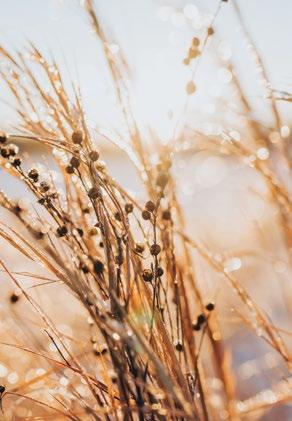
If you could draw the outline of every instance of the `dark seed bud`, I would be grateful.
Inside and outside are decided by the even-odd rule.
[[[152,211],[153,213],[156,207],[155,205],[152,201],[148,201],[145,205],[146,210],[152,213]]]
[[[201,327],[202,326],[196,323],[193,323],[192,326],[193,330],[198,331],[200,331]]]
[[[99,158],[99,152],[97,151],[91,151],[89,154],[89,159],[93,162],[97,161]]]
[[[108,349],[106,345],[105,344],[101,345],[99,345],[96,343],[94,343],[93,348],[94,354],[98,356],[106,354],[108,351]]]
[[[89,197],[94,200],[98,198],[99,196],[99,192],[97,188],[95,187],[93,187],[89,190],[88,195]]]
[[[0,135],[0,144],[3,144],[7,142],[7,135],[5,133],[1,132]]]
[[[1,385],[0,386],[0,394],[2,395],[5,391],[6,390],[5,386]]]
[[[151,217],[151,213],[149,211],[145,210],[143,210],[142,213],[142,218],[145,220],[149,220]]]
[[[94,263],[94,270],[96,274],[102,274],[104,270],[104,265],[101,261],[97,259]]]
[[[152,246],[151,244],[150,251],[151,255],[157,256],[161,251],[161,247],[157,244],[153,244]]]
[[[144,249],[144,245],[139,243],[138,242],[135,246],[135,252],[140,254],[143,253]]]
[[[10,302],[13,304],[15,304],[17,301],[18,303],[19,297],[17,294],[13,293],[10,297]]]
[[[77,228],[77,231],[81,238],[82,236],[83,238],[84,233],[82,229],[81,228]]]
[[[81,145],[83,140],[83,135],[81,131],[77,131],[73,132],[72,136],[72,140],[74,144],[76,144]]]
[[[83,273],[85,274],[89,273],[89,270],[88,266],[84,265],[80,265],[82,266],[80,267]]]
[[[46,200],[45,198],[40,198],[38,201],[39,204],[44,205]]]
[[[183,345],[181,341],[177,341],[175,344],[175,347],[177,351],[182,352],[183,350]]]
[[[151,282],[153,278],[153,274],[152,270],[148,269],[144,269],[142,273],[143,280],[146,282]]]
[[[163,276],[164,272],[162,267],[157,267],[156,273],[157,277],[159,277]]]
[[[33,180],[35,182],[39,181],[38,180],[39,175],[37,170],[35,169],[31,169],[33,170],[30,170],[28,174],[29,178]]]
[[[68,233],[68,228],[67,230],[66,226],[61,226],[57,228],[57,233],[59,237],[63,237],[64,236]]]
[[[207,34],[210,36],[214,34],[214,29],[211,27],[210,26],[207,30]]]
[[[171,212],[168,210],[164,210],[162,213],[162,219],[165,220],[171,220]]]
[[[101,241],[100,241],[99,245],[102,249],[104,247],[104,243]]]
[[[68,165],[66,168],[66,172],[69,174],[73,174],[74,172],[74,167],[72,165]]]
[[[41,192],[45,193],[46,192],[50,190],[50,185],[46,182],[44,181],[40,183]]]
[[[22,163],[21,159],[17,158],[13,160],[12,165],[16,168],[20,167]]]
[[[122,220],[120,212],[115,212],[114,216],[117,221],[121,221]]]
[[[158,187],[159,186],[162,189],[164,189],[169,179],[169,177],[167,173],[165,172],[160,172],[157,177],[156,183]]]
[[[4,148],[1,148],[1,155],[3,158],[7,158],[9,157],[9,153],[8,149]]]
[[[125,206],[125,212],[128,214],[133,212],[133,204],[131,203],[127,203]]]
[[[80,161],[77,157],[73,156],[70,161],[71,166],[75,168],[78,168],[80,165]]]
[[[205,324],[206,318],[205,314],[200,314],[197,318],[197,324],[202,325],[204,322]]]
[[[215,307],[214,303],[210,302],[211,303],[209,303],[204,307],[209,311],[213,311]]]
[[[11,156],[15,156],[16,154],[16,153],[15,149],[11,148],[9,148],[8,152],[10,157]]]

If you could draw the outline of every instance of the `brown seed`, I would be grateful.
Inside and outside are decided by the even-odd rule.
[[[183,350],[183,345],[181,341],[177,341],[175,344],[175,347],[177,351],[182,352]]]
[[[142,213],[142,218],[145,220],[149,220],[151,217],[151,213],[149,211],[145,210],[143,210]]]
[[[169,177],[167,173],[163,171],[159,173],[157,177],[156,184],[162,189],[164,189],[169,179]]]
[[[68,233],[68,228],[67,230],[66,226],[61,226],[57,228],[57,233],[59,237],[63,237],[64,236]]]
[[[152,213],[152,211],[153,213],[156,207],[155,205],[152,201],[148,201],[145,205],[146,210]]]
[[[144,249],[144,245],[143,244],[137,243],[135,247],[135,252],[140,254],[143,253]]]
[[[125,212],[128,214],[133,212],[133,204],[131,203],[127,203],[125,206]]]
[[[18,303],[19,297],[16,293],[13,293],[10,297],[10,302],[13,304],[15,304],[17,301]]]
[[[192,95],[196,90],[196,87],[193,81],[189,81],[186,86],[186,91],[188,95]]]
[[[183,65],[184,63],[187,67],[190,63],[190,59],[189,58],[185,58],[183,61]]]
[[[115,212],[114,216],[116,220],[120,222],[122,219],[120,212]]]
[[[162,267],[157,267],[156,273],[157,277],[159,277],[163,276],[164,272]]]
[[[193,46],[194,46],[198,47],[200,43],[200,39],[196,37],[193,37],[192,42]]]
[[[72,140],[74,144],[76,144],[81,145],[83,140],[83,135],[81,131],[77,131],[73,132],[72,136]]]
[[[146,282],[151,282],[153,278],[153,274],[152,270],[148,269],[144,269],[142,273],[143,280]]]
[[[68,165],[66,168],[66,172],[69,174],[73,174],[74,172],[74,167],[72,165]]]
[[[156,244],[152,244],[150,248],[150,251],[151,255],[157,256],[161,251],[161,247],[158,244],[154,243]]]
[[[50,185],[46,182],[44,181],[40,183],[40,186],[41,192],[45,193],[46,192],[50,190]]]
[[[211,303],[209,303],[204,307],[209,311],[213,311],[215,307],[214,303],[210,302]]]
[[[188,55],[189,59],[195,59],[199,54],[199,50],[197,48],[192,46],[189,50],[189,54]]]
[[[89,190],[88,195],[89,197],[94,200],[98,198],[99,196],[99,192],[97,188],[95,187],[93,187]]]
[[[77,157],[73,156],[70,161],[71,166],[75,168],[78,168],[80,165],[80,161]]]
[[[162,213],[162,219],[165,220],[171,220],[171,212],[168,210],[164,210]]]
[[[95,150],[93,152],[92,150],[89,154],[89,159],[93,162],[97,161],[99,158],[99,152]]]
[[[94,263],[94,269],[95,273],[100,274],[102,274],[104,270],[104,265],[101,261],[97,259]]]
[[[214,29],[211,27],[210,26],[207,30],[207,34],[210,36],[212,36],[214,33]]]
[[[1,132],[0,135],[0,144],[2,144],[6,143],[7,139],[7,135],[5,133]]]
[[[38,180],[39,175],[37,170],[35,169],[33,169],[29,171],[28,176],[31,179],[35,182],[39,181]]]

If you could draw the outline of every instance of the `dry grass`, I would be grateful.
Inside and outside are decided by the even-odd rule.
[[[96,149],[97,140],[104,138],[104,134],[92,133],[87,124],[80,91],[73,86],[74,97],[66,91],[58,65],[48,61],[33,44],[27,52],[12,53],[1,47],[2,68],[1,76],[8,86],[17,103],[15,110],[20,122],[15,131],[1,136],[1,169],[20,182],[26,196],[30,191],[31,205],[19,198],[9,198],[9,191],[1,192],[0,200],[4,215],[0,223],[0,235],[16,258],[23,258],[30,270],[18,272],[1,257],[1,267],[16,291],[10,297],[12,328],[1,337],[1,355],[3,361],[13,361],[14,369],[25,379],[2,389],[3,419],[24,420],[100,420],[104,419],[147,420],[198,419],[207,420],[230,419],[260,419],[272,409],[288,403],[292,396],[289,366],[291,359],[288,348],[290,333],[276,326],[244,284],[235,277],[206,245],[190,237],[183,207],[179,200],[176,175],[171,169],[175,157],[173,144],[163,145],[156,141],[155,152],[159,157],[159,165],[153,165],[149,159],[153,146],[145,143],[130,109],[126,84],[127,65],[123,55],[113,56],[91,2],[87,1],[85,7],[104,52],[128,134],[127,139],[108,139],[128,153],[129,160],[134,164],[147,200],[143,203],[138,202],[109,174]],[[193,132],[197,147],[244,162],[260,176],[266,187],[268,200],[277,210],[279,230],[288,251],[291,246],[291,200],[287,186],[278,173],[276,162],[290,163],[289,150],[279,133],[281,121],[272,91],[270,103],[275,117],[275,127],[268,130],[250,118],[250,106],[230,63],[234,84],[243,113],[247,118],[246,143],[234,140],[227,131],[219,136],[207,136]],[[247,331],[252,344],[262,342],[272,358],[281,357],[265,389],[251,394],[240,390],[239,366],[231,360],[242,344],[236,333]],[[204,287],[204,278],[200,279],[200,266],[230,289],[233,313],[226,313],[226,304],[218,299],[214,288],[212,303]],[[199,59],[213,32],[210,28],[201,40],[194,40],[185,61],[187,66]],[[32,166],[28,146],[35,143],[48,158],[48,168],[43,171]],[[57,186],[49,167],[55,168],[62,180],[62,189]],[[38,77],[40,69],[50,86],[49,90],[44,88]],[[185,87],[189,96],[195,92],[195,85],[192,79]],[[260,147],[268,152],[268,158],[263,160],[256,154]],[[279,143],[270,142],[272,133],[278,133]],[[258,63],[265,77],[263,65],[258,57]],[[194,62],[194,79],[198,62]],[[70,328],[61,330],[60,323]],[[266,374],[263,369],[259,375],[265,378]]]

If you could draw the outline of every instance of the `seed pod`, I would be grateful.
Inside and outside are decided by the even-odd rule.
[[[82,264],[80,267],[80,268],[84,274],[85,274],[89,273],[89,269],[87,265]]]
[[[181,341],[177,341],[175,344],[175,347],[177,351],[182,352],[183,350],[183,345]]]
[[[89,154],[89,159],[93,162],[97,161],[99,158],[99,152],[95,150],[93,152],[92,150]]]
[[[115,212],[114,216],[116,220],[120,222],[122,219],[120,212]]]
[[[196,323],[193,323],[192,326],[193,330],[198,331],[200,331],[201,327],[202,326]]]
[[[31,179],[35,182],[37,182],[39,177],[38,171],[35,169],[33,169],[29,171],[28,176]]]
[[[193,81],[189,81],[186,86],[186,91],[188,95],[192,95],[196,90],[196,87]]]
[[[89,190],[88,195],[89,197],[94,200],[98,198],[99,196],[99,192],[97,188],[95,187],[93,187]]]
[[[211,302],[209,303],[205,306],[206,310],[211,311],[213,311],[215,307],[214,303]]]
[[[74,144],[76,144],[81,145],[83,141],[83,135],[81,131],[77,131],[73,132],[72,136],[72,140]]]
[[[207,30],[207,34],[210,36],[212,36],[214,33],[214,29],[211,27],[210,26]]]
[[[11,294],[10,298],[10,302],[13,304],[15,304],[17,301],[18,303],[19,297],[16,293],[12,293],[14,294]]]
[[[22,163],[21,159],[17,158],[13,160],[12,165],[16,168],[20,167]]]
[[[144,269],[142,273],[142,277],[145,282],[151,282],[153,279],[153,274],[152,270],[148,269]]]
[[[77,157],[73,156],[70,161],[71,166],[75,168],[78,168],[80,165],[80,161]]]
[[[193,37],[192,41],[192,45],[196,47],[198,47],[200,43],[200,39],[196,37]]]
[[[127,203],[125,206],[125,212],[128,214],[133,212],[133,204],[131,203]]]
[[[156,207],[154,203],[152,201],[148,201],[145,205],[145,209],[150,212],[153,213]]]
[[[201,325],[205,323],[206,319],[205,313],[204,315],[203,313],[201,314],[197,317],[197,324]]]
[[[142,213],[142,218],[145,220],[149,220],[151,217],[151,213],[149,211],[145,210],[143,210]]]
[[[144,249],[144,245],[139,243],[138,242],[135,246],[135,252],[140,254],[143,253]]]
[[[159,266],[158,268],[157,266],[156,275],[158,277],[159,277],[163,276],[164,272],[163,268]]]
[[[169,179],[169,177],[167,173],[163,171],[158,174],[156,182],[157,186],[158,186],[162,189],[164,189]]]
[[[156,244],[152,244],[150,248],[150,251],[151,255],[157,256],[161,251],[161,247],[158,244],[154,243]]]
[[[162,213],[162,219],[165,220],[171,220],[171,212],[168,210],[164,210]]]
[[[66,226],[61,226],[57,228],[57,233],[59,237],[61,237],[65,236],[68,232],[68,230]]]
[[[50,185],[46,182],[44,181],[40,183],[40,186],[41,192],[45,193],[46,192],[50,190]]]
[[[9,156],[9,152],[7,148],[1,148],[1,156],[4,158],[8,158]]]
[[[96,260],[95,261],[93,265],[95,273],[99,275],[103,273],[104,269],[104,264],[98,259]]]
[[[7,138],[8,138],[6,134],[2,132],[0,134],[0,144],[3,144],[7,142]]]

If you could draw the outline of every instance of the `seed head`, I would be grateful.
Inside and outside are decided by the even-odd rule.
[[[201,325],[205,323],[206,319],[205,313],[204,315],[203,313],[201,314],[197,317],[197,324]]]
[[[10,302],[13,304],[15,304],[17,301],[18,303],[19,297],[16,293],[12,293],[14,294],[11,294],[10,298]]]
[[[35,169],[33,169],[29,171],[28,176],[31,179],[35,182],[37,182],[39,177],[38,171]]]
[[[143,280],[146,282],[151,282],[153,278],[153,274],[152,270],[148,269],[144,269],[142,273]]]
[[[161,251],[161,249],[160,245],[159,245],[155,243],[156,244],[152,244],[150,248],[150,251],[151,255],[157,256]]]
[[[215,304],[211,302],[209,303],[205,306],[206,310],[211,311],[213,311],[215,307]]]
[[[156,182],[157,186],[158,186],[162,189],[164,189],[169,179],[169,177],[167,173],[163,171],[158,174]]]
[[[152,213],[152,211],[153,213],[156,207],[155,204],[151,201],[148,201],[145,205],[145,209],[150,212]]]
[[[81,131],[77,131],[73,132],[72,136],[72,140],[74,144],[76,144],[81,145],[83,141],[83,135]]]
[[[143,253],[144,249],[144,245],[139,243],[138,242],[135,246],[135,252],[140,254]]]
[[[177,351],[182,352],[183,350],[183,345],[181,341],[177,341],[175,344],[175,347]]]
[[[17,158],[13,160],[12,165],[16,168],[20,167],[22,163],[21,159]]]
[[[9,152],[7,148],[1,148],[1,156],[4,158],[8,158],[9,156]]]
[[[94,200],[98,198],[99,196],[99,192],[97,188],[95,187],[93,187],[89,190],[88,195],[89,197]]]
[[[210,26],[207,30],[207,34],[210,36],[212,36],[214,33],[214,29],[211,27]]]
[[[92,150],[89,154],[89,159],[93,162],[97,161],[99,158],[99,152],[95,150],[93,152]]]
[[[149,211],[145,210],[143,210],[142,213],[142,218],[145,220],[149,220],[151,217],[151,213]]]
[[[59,237],[61,237],[65,236],[68,232],[68,230],[66,226],[61,226],[57,228],[57,233]]]
[[[157,266],[156,275],[158,277],[159,277],[163,276],[164,272],[163,268],[159,266],[158,268]]]
[[[116,220],[120,222],[122,219],[120,212],[115,212],[114,216]]]
[[[104,265],[101,261],[97,259],[96,261],[95,259],[94,265],[93,265],[95,273],[99,275],[103,273],[104,269]]]
[[[42,193],[44,193],[50,190],[50,185],[45,181],[44,181],[40,183],[40,188]]]
[[[133,212],[133,204],[131,203],[127,203],[125,206],[125,212],[128,214]]]
[[[8,137],[5,133],[1,132],[0,135],[0,144],[5,144],[7,141]]]
[[[75,168],[78,168],[80,165],[80,161],[77,157],[73,156],[70,161],[71,166]]]
[[[73,174],[74,172],[74,167],[72,165],[68,165],[66,168],[66,172],[69,174]]]
[[[171,212],[168,210],[164,210],[162,213],[162,219],[165,220],[171,220]]]

